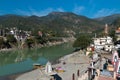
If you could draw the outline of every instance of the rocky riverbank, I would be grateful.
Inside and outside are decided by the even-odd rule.
[[[48,42],[47,43],[43,45],[42,44],[38,44],[35,46],[31,48],[39,48],[48,46],[52,46],[61,44],[69,42],[74,42],[75,38],[74,37],[71,37],[67,38],[63,38],[62,41],[60,41]],[[17,46],[13,48],[6,48],[0,49],[0,52],[9,51],[22,49],[26,49],[28,47],[22,48],[18,48]]]

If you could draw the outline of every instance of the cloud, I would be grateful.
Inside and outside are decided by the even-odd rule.
[[[27,11],[19,9],[16,9],[15,11],[17,14],[30,16],[33,15],[40,16],[44,16],[50,13],[51,12],[56,11],[60,12],[64,12],[65,10],[61,8],[53,9],[54,8],[49,8],[42,10],[38,10],[31,8],[30,7]]]
[[[73,10],[74,13],[79,14],[86,8],[83,6],[75,6],[75,8]]]
[[[30,13],[31,15],[44,16],[48,14],[54,10],[55,9],[49,8],[48,8],[44,10],[38,11],[34,9],[30,8]]]
[[[57,11],[61,12],[65,12],[65,10],[61,8],[57,8]]]
[[[30,16],[32,14],[28,11],[25,11],[20,9],[16,9],[15,12],[15,13],[23,15],[26,15]]]
[[[103,8],[103,9],[98,10],[96,14],[94,14],[93,18],[94,16],[94,18],[107,16],[112,14],[120,12],[116,9],[107,9]]]

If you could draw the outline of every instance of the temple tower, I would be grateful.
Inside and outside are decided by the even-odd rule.
[[[47,62],[46,66],[45,67],[45,73],[51,73],[52,71],[52,67],[50,62]]]
[[[104,30],[105,36],[108,36],[108,24],[105,24],[105,29]]]

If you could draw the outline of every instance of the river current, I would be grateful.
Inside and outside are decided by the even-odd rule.
[[[62,44],[53,46],[38,48],[30,49],[18,50],[6,51],[0,52],[0,76],[3,76],[12,74],[16,73],[23,72],[30,70],[34,69],[33,68],[33,64],[35,63],[38,63],[42,65],[45,65],[48,61],[53,62],[54,62],[61,57],[68,54],[72,53],[73,49],[74,50],[71,43],[66,43]]]

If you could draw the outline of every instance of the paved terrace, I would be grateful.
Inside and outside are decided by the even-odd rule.
[[[37,69],[30,72],[26,73],[25,73],[17,78],[15,79],[18,80],[50,80],[52,77],[46,74],[44,73],[46,72],[42,72],[45,70]]]

